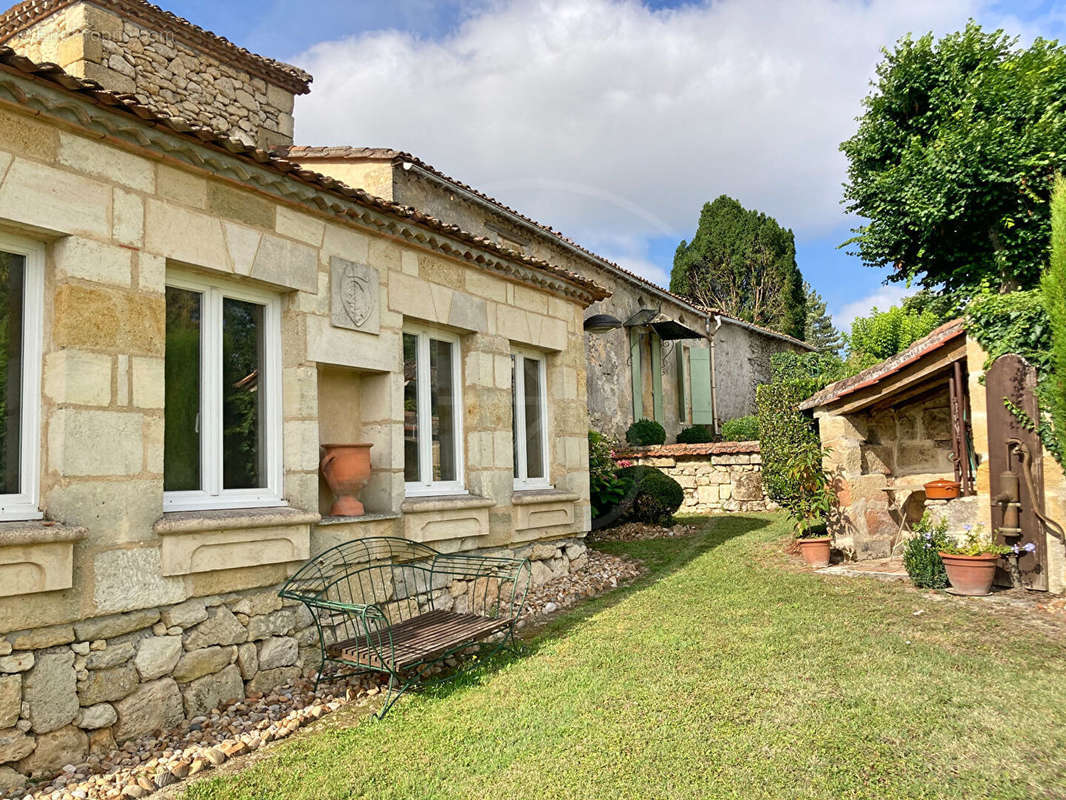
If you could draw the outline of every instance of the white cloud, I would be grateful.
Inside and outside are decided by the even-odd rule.
[[[987,0],[780,0],[732,0],[654,11],[632,0],[498,0],[485,6],[442,39],[428,39],[390,29],[318,44],[295,60],[315,75],[312,94],[297,101],[297,140],[302,143],[386,146],[409,150],[446,172],[583,241],[691,234],[702,203],[724,193],[773,215],[803,236],[825,233],[843,219],[839,201],[846,166],[837,144],[851,134],[882,46],[891,45],[903,32],[956,29]]]
[[[850,332],[852,322],[858,317],[867,315],[875,308],[884,311],[897,304],[906,298],[917,293],[917,289],[897,284],[889,284],[881,287],[873,293],[854,301],[845,304],[838,310],[832,313],[834,325],[839,331]]]

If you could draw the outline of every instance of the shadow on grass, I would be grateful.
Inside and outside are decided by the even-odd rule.
[[[737,515],[685,518],[686,523],[702,527],[701,531],[688,536],[630,541],[591,541],[588,547],[612,554],[627,556],[642,562],[646,571],[633,581],[596,597],[585,600],[559,614],[553,619],[525,629],[521,632],[518,651],[498,651],[486,657],[476,666],[462,665],[455,672],[409,691],[425,697],[443,698],[457,691],[480,684],[495,671],[509,664],[535,655],[548,644],[563,637],[595,615],[620,603],[633,594],[642,590],[682,569],[695,559],[732,539],[769,526],[776,520],[773,514],[755,516]]]

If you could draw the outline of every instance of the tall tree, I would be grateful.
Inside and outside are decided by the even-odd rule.
[[[806,300],[806,319],[803,339],[808,343],[815,346],[819,352],[828,353],[836,353],[843,345],[843,339],[840,332],[834,327],[832,320],[827,310],[827,304],[820,294],[808,283],[804,281],[804,288]]]
[[[1000,291],[1035,287],[1048,257],[1050,233],[1049,201],[1054,174],[1066,170],[1066,47],[1038,38],[1025,50],[1001,31],[986,33],[973,21],[964,30],[935,41],[931,34],[916,39],[904,36],[890,53],[886,49],[856,134],[840,146],[851,163],[843,198],[848,211],[868,219],[849,241],[867,266],[892,268],[891,281],[916,280],[923,286],[974,289],[985,283]]]
[[[745,209],[738,201],[724,195],[702,207],[697,231],[691,243],[682,241],[676,250],[670,285],[671,291],[700,304],[798,338],[803,338],[806,315],[806,306],[802,277],[796,263],[793,231],[781,227],[776,220],[761,212]]]

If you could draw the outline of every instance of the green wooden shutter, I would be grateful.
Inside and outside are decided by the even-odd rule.
[[[678,342],[675,346],[676,362],[677,389],[678,409],[678,418],[679,422],[684,423],[687,419],[687,398],[685,381],[686,365],[686,357],[687,347]]]
[[[662,376],[662,342],[658,335],[652,334],[650,339],[652,382],[653,404],[654,419],[661,424],[665,423]]]
[[[640,337],[636,328],[631,328],[630,330],[632,402],[633,416],[634,421],[641,419],[643,415],[642,401],[643,387],[641,368],[641,356]]]
[[[692,424],[713,425],[713,413],[710,388],[710,353],[708,349],[694,347],[689,350],[692,405]]]

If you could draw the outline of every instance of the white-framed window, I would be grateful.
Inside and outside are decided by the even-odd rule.
[[[166,289],[165,419],[164,448],[164,511],[282,506],[282,498],[281,306],[278,294],[190,274],[167,272]]]
[[[438,330],[405,325],[402,337],[404,380],[404,459],[406,496],[424,496],[466,493],[463,480],[463,453],[460,343],[457,336]]]
[[[44,245],[36,241],[0,233],[0,404],[0,520],[40,519],[43,515],[38,508],[41,400],[40,396],[43,325]]]
[[[513,419],[514,489],[529,489],[546,488],[550,487],[549,474],[548,416],[545,360],[542,355],[524,352],[514,352],[511,357],[512,363],[512,401]]]

